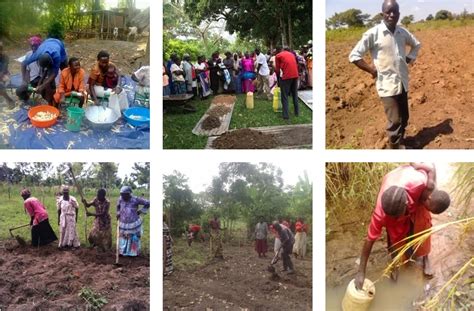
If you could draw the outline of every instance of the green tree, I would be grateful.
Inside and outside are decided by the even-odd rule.
[[[133,167],[132,168],[133,172],[131,174],[131,180],[137,184],[141,186],[145,185],[146,189],[150,189],[150,164],[151,163],[148,162],[144,163],[134,163]]]
[[[428,21],[435,19],[434,18],[432,14],[429,14],[426,19]]]
[[[444,20],[449,19],[450,21],[453,17],[452,13],[450,11],[446,10],[439,10],[435,15],[435,20]]]
[[[346,11],[340,13],[336,13],[331,17],[329,19],[328,24],[334,28],[339,28],[344,26],[351,27],[363,27],[368,20],[370,16],[369,14],[363,14],[361,10],[352,8]]]
[[[163,192],[164,196],[163,205],[164,211],[167,216],[168,224],[173,235],[177,235],[183,232],[188,221],[199,218],[202,212],[202,211],[197,205],[194,200],[194,195],[188,184],[188,178],[178,171],[174,171],[172,174],[164,176]]]
[[[404,26],[408,26],[410,24],[414,21],[414,15],[408,15],[410,16],[406,16],[402,18],[401,22]]]
[[[117,177],[118,167],[115,163],[109,162],[100,162],[102,163],[98,163],[96,167],[97,171],[97,175],[96,175],[99,182],[99,187],[108,188],[112,188],[116,187],[120,185],[119,178]]]

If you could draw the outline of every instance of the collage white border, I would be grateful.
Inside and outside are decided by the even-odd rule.
[[[162,1],[151,1],[151,77],[152,81],[151,104],[152,117],[150,150],[0,150],[0,160],[7,162],[31,162],[35,161],[54,162],[98,162],[151,162],[151,188],[150,197],[152,204],[150,214],[151,220],[150,237],[150,277],[151,281],[150,292],[150,302],[151,310],[162,310],[163,306],[162,257],[162,173],[164,167],[172,166],[185,161],[191,161],[197,164],[201,161],[214,162],[267,162],[294,161],[305,161],[312,176],[313,188],[313,310],[325,310],[325,162],[407,162],[411,161],[472,162],[474,153],[470,150],[369,150],[325,150],[325,10],[325,1],[313,1],[313,34],[314,76],[313,150],[294,150],[222,151],[188,150],[162,150],[162,98],[161,94],[162,38]]]

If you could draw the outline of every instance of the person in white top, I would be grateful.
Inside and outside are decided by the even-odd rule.
[[[359,68],[371,74],[376,81],[376,86],[378,94],[384,105],[384,109],[388,120],[386,129],[389,139],[390,148],[395,149],[404,148],[402,142],[409,117],[408,98],[408,65],[414,61],[421,46],[420,42],[407,30],[397,25],[400,15],[398,3],[394,0],[384,0],[382,7],[383,21],[366,32],[349,55],[349,60]],[[370,52],[374,65],[366,63],[363,58],[367,52]],[[410,53],[406,54],[406,45],[411,47]]]
[[[257,97],[262,97],[263,94],[268,100],[272,100],[272,96],[270,92],[269,79],[270,70],[269,69],[266,56],[262,53],[261,53],[260,49],[256,48],[255,50],[257,67],[257,79],[258,83],[257,90]]]
[[[181,65],[181,59],[177,56],[173,61],[173,63],[170,68],[170,73],[171,71],[175,94],[186,94],[186,84],[185,80],[184,71]]]

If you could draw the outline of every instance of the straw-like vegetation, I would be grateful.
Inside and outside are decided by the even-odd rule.
[[[328,221],[327,228],[327,235],[334,229],[331,227],[341,225],[348,221],[355,221],[369,219],[374,207],[383,176],[398,165],[397,163],[326,163],[326,207],[327,205],[326,217]],[[363,226],[360,233],[365,232],[366,226]]]

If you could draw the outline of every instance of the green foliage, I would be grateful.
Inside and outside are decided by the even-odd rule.
[[[433,15],[431,14],[429,14],[426,19],[426,21],[430,21],[434,19]]]
[[[326,163],[326,192],[327,228],[327,232],[335,231],[334,228],[345,223],[359,222],[360,219],[368,219],[374,207],[383,177],[386,174],[391,170],[396,167],[397,163],[331,163]],[[366,226],[363,226],[364,231]]]
[[[327,20],[327,24],[333,28],[339,28],[344,26],[351,27],[363,27],[365,22],[369,19],[370,15],[368,14],[362,14],[361,10],[352,8],[346,11],[340,13],[336,13],[331,17]]]
[[[163,143],[165,149],[203,149],[206,145],[207,137],[194,135],[191,131],[199,120],[209,107],[213,96],[205,100],[195,99],[189,103],[197,107],[197,112],[189,114],[183,114],[181,110],[175,109],[169,109],[163,116]],[[284,125],[286,124],[281,117],[281,113],[277,113],[273,112],[271,101],[254,98],[254,110],[247,109],[245,105],[245,94],[238,94],[230,125],[230,129],[279,125]],[[307,124],[312,122],[312,111],[309,109],[300,101],[300,117],[292,119],[293,124]]]
[[[414,21],[414,15],[408,15],[410,16],[406,16],[402,18],[401,22],[404,26],[408,26],[410,24]]]
[[[94,292],[94,290],[88,287],[82,287],[78,295],[81,298],[86,302],[86,305],[87,309],[94,310],[101,310],[103,306],[105,306],[108,302],[106,298],[98,293]]]
[[[168,225],[172,234],[176,235],[184,232],[187,222],[194,220],[199,218],[202,211],[198,207],[195,202],[193,193],[190,189],[188,183],[188,178],[179,172],[175,171],[173,174],[164,176],[163,193],[164,197],[163,206],[166,215]]]
[[[144,163],[134,163],[133,168],[133,172],[131,173],[131,177],[133,181],[139,185],[145,185],[147,189],[151,188],[149,187],[150,181],[150,164],[151,163],[148,162]]]
[[[444,10],[439,10],[435,15],[435,20],[444,20],[449,19],[450,21],[453,17],[453,15],[450,11]]]
[[[48,25],[47,30],[47,37],[49,38],[53,38],[61,40],[65,39],[64,38],[65,30],[63,24],[59,21],[53,21]]]
[[[284,188],[281,169],[269,163],[237,163],[220,163],[219,168],[219,173],[213,177],[211,183],[204,193],[195,194],[189,189],[186,176],[178,172],[165,176],[164,191],[165,195],[164,206],[166,214],[172,218],[171,222],[173,226],[175,236],[181,234],[186,224],[190,222],[196,222],[202,225],[204,233],[208,231],[208,221],[216,215],[220,218],[226,240],[235,240],[236,235],[244,239],[251,237],[255,225],[261,215],[268,223],[280,217],[287,217],[293,220],[297,217],[304,217],[307,223],[311,223],[312,218],[312,185],[307,174],[301,177],[296,185]]]
[[[177,39],[168,39],[164,41],[163,60],[167,61],[172,53],[176,53],[180,57],[182,58],[184,54],[189,54],[192,61],[196,61],[198,56],[204,52],[200,48],[199,42],[195,40],[189,40],[185,41]]]
[[[195,24],[199,24],[204,21],[216,21],[224,18],[226,22],[226,30],[231,33],[238,33],[243,39],[257,38],[262,39],[268,47],[274,46],[278,43],[287,43],[291,46],[297,46],[306,43],[312,36],[312,1],[307,0],[298,2],[285,0],[281,1],[276,0],[266,1],[228,1],[224,2],[219,0],[184,0],[184,10]]]

